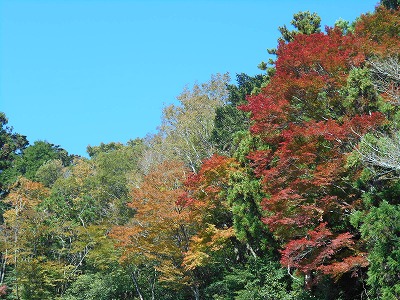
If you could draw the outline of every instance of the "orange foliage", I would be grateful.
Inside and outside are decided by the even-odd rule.
[[[384,56],[397,55],[400,51],[400,28],[399,24],[400,14],[400,10],[389,10],[380,5],[374,14],[370,14],[362,15],[356,24],[355,31],[357,46],[361,48],[368,55],[377,55]]]
[[[182,164],[177,162],[166,162],[154,168],[144,179],[141,186],[132,190],[132,201],[128,203],[128,206],[135,210],[135,214],[130,223],[123,226],[115,226],[110,235],[116,242],[116,246],[122,250],[121,263],[143,263],[148,259],[154,262],[158,262],[157,269],[161,272],[163,280],[174,281],[188,280],[181,267],[183,255],[188,249],[191,222],[186,208],[178,203],[180,196],[183,192],[181,182],[185,179],[186,171]]]

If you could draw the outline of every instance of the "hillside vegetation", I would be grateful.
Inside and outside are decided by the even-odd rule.
[[[207,82],[185,89],[178,97],[179,104],[165,107],[158,133],[131,140],[124,144],[118,142],[87,147],[89,158],[72,155],[60,147],[42,140],[30,145],[26,137],[13,131],[4,112],[0,114],[0,298],[7,299],[105,300],[110,299],[212,299],[216,300],[307,299],[400,299],[400,14],[398,1],[383,1],[374,13],[362,15],[354,22],[338,21],[333,27],[321,29],[319,15],[308,12],[296,13],[291,23],[295,29],[279,28],[282,35],[275,49],[268,50],[276,59],[260,63],[260,75],[237,74],[235,84],[231,84],[228,74],[215,74]]]

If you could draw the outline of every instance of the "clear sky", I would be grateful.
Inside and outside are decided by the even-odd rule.
[[[294,13],[301,11],[317,12],[322,17],[322,25],[332,26],[340,18],[351,21],[361,14],[373,10],[379,0],[331,0],[285,1],[239,0],[191,1],[79,0],[0,0],[0,111],[4,111],[15,132],[26,135],[31,144],[37,140],[46,140],[62,147],[72,154],[86,155],[86,146],[114,141],[124,143],[131,139],[155,132],[160,123],[163,106],[173,103],[186,85],[207,81],[212,74],[229,72],[234,80],[236,73],[258,74],[257,64],[269,58],[266,49],[276,47],[276,41],[279,36],[278,26],[289,25]]]

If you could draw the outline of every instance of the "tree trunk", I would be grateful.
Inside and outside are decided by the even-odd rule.
[[[3,284],[4,280],[6,264],[7,256],[8,252],[7,254],[7,248],[5,251],[5,254],[2,253],[1,256],[2,257],[1,261],[2,261],[0,280],[0,284]]]
[[[135,271],[133,271],[132,274],[132,279],[135,285],[136,290],[138,294],[140,300],[144,300],[142,294],[141,294],[139,286],[137,280],[135,273]]]
[[[156,269],[154,269],[154,275],[153,280],[151,286],[151,292],[152,298],[150,299],[155,300],[155,288],[157,273],[156,274]]]
[[[304,283],[305,287],[307,290],[311,290],[312,288],[313,280],[313,276],[311,272],[307,272],[305,275],[305,281]]]
[[[197,284],[195,284],[195,285],[191,287],[192,291],[194,295],[195,300],[200,300],[200,298],[199,289]]]

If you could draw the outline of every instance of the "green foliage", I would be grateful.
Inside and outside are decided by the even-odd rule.
[[[371,289],[371,294],[374,298],[386,300],[399,299],[400,295],[400,285],[398,276],[400,273],[400,205],[392,205],[384,200],[379,206],[371,209],[364,219],[360,229],[362,236],[366,241],[369,252],[368,256],[370,263],[367,282]]]
[[[233,142],[234,136],[236,132],[250,129],[249,128],[249,118],[248,114],[238,109],[238,106],[246,103],[246,96],[252,94],[258,93],[268,80],[267,76],[263,75],[258,75],[251,77],[243,73],[241,74],[237,74],[237,85],[228,85],[227,87],[229,94],[228,101],[226,105],[216,108],[215,113],[214,127],[212,133],[212,140],[220,152],[232,154],[235,150]]]
[[[55,206],[49,209],[62,215],[69,211],[74,211],[76,221],[81,224],[80,217],[85,222],[101,222],[107,219],[115,224],[122,222],[123,218],[127,218],[130,212],[126,205],[129,193],[129,185],[134,183],[136,177],[140,177],[139,160],[145,147],[139,142],[129,145],[119,146],[118,149],[99,152],[90,160],[82,159],[76,159],[72,165],[67,169],[63,171],[65,175],[58,178],[53,185],[51,198],[59,199],[48,204]],[[70,208],[65,210],[66,206]]]
[[[377,104],[378,100],[378,96],[376,90],[372,81],[370,72],[369,68],[355,68],[351,69],[347,78],[347,84],[345,88],[343,88],[343,96],[345,100],[343,102],[343,106],[349,111],[353,114],[358,113],[366,113],[366,112],[378,110]]]
[[[102,143],[98,146],[90,146],[90,144],[87,148],[87,152],[91,158],[92,157],[93,157],[100,153],[107,153],[113,151],[122,149],[124,147],[122,143],[118,143],[113,142],[106,144]]]
[[[281,36],[278,40],[278,42],[292,42],[295,36],[299,34],[304,34],[309,35],[315,33],[320,33],[320,26],[321,18],[315,13],[311,13],[308,11],[301,12],[301,11],[293,15],[293,20],[289,23],[296,29],[292,30],[289,30],[286,25],[277,28],[281,34]],[[263,70],[268,70],[266,62],[261,62],[258,67]],[[277,53],[277,49],[268,49],[268,53],[276,55]],[[272,64],[270,60],[269,64]]]
[[[60,160],[63,166],[68,166],[72,159],[65,150],[53,144],[51,144],[45,141],[36,141],[34,144],[29,146],[23,150],[21,152],[15,159],[11,168],[9,168],[4,172],[6,177],[9,178],[9,182],[11,183],[16,180],[18,176],[23,176],[31,180],[38,180],[36,174],[40,167],[44,164],[52,160]]]
[[[56,262],[46,261],[44,257],[39,257],[27,261],[23,261],[17,266],[19,291],[22,299],[33,300],[53,299],[54,296],[65,282],[64,272],[67,271],[62,265]]]
[[[346,20],[344,20],[340,18],[340,19],[335,22],[334,26],[341,29],[341,30],[344,36],[345,35],[349,33],[354,31],[354,23],[352,24],[348,23],[350,22]]]
[[[77,277],[77,278],[61,299],[70,300],[106,300],[111,299],[112,294],[115,287],[109,274],[103,274],[98,273],[94,274],[83,274]]]
[[[249,300],[247,299],[258,300],[277,299],[288,300],[309,299],[306,292],[301,292],[301,286],[299,290],[293,289],[291,292],[291,281],[286,272],[281,268],[277,262],[271,260],[267,257],[262,259],[249,258],[249,261],[226,272],[221,280],[213,283],[205,290],[207,299],[222,300]]]
[[[235,234],[239,241],[247,244],[247,247],[251,247],[251,250],[262,256],[269,252],[270,255],[274,253],[276,245],[270,233],[263,222],[262,224],[263,211],[261,207],[261,202],[265,195],[262,190],[261,184],[259,179],[253,178],[255,176],[244,171],[238,171],[232,174],[231,173],[230,187],[227,193],[227,200],[232,210],[233,226],[235,230]]]
[[[0,197],[6,192],[7,186],[9,184],[13,181],[10,177],[10,173],[4,171],[6,171],[12,166],[13,162],[18,156],[21,152],[28,144],[26,137],[20,134],[13,132],[13,128],[7,126],[8,122],[6,115],[2,112],[0,112],[0,121],[1,125],[0,132]]]
[[[40,166],[36,172],[36,176],[51,189],[51,193],[43,192],[46,196],[36,200],[32,191],[40,190],[40,184],[20,179],[19,184],[12,191],[6,199],[13,210],[8,210],[5,216],[7,226],[5,231],[7,244],[3,245],[1,249],[9,252],[13,249],[15,278],[10,284],[10,295],[18,295],[24,299],[53,299],[64,292],[69,283],[75,281],[79,273],[94,272],[94,279],[89,292],[82,299],[104,293],[104,299],[118,299],[124,294],[129,294],[130,286],[125,286],[123,291],[116,291],[116,283],[112,284],[113,293],[122,293],[112,297],[104,290],[97,290],[103,285],[108,286],[109,282],[98,280],[96,272],[106,271],[117,264],[118,259],[113,244],[107,235],[112,224],[122,223],[130,214],[130,209],[125,206],[128,197],[130,180],[140,173],[138,162],[143,149],[141,141],[133,141],[128,145],[121,146],[117,149],[99,152],[90,160],[76,157],[70,166],[65,167],[60,159],[50,160]],[[33,157],[40,159],[43,148],[49,149],[48,144],[39,143],[28,152],[27,158],[21,157],[21,161],[25,162],[29,170],[35,169],[37,165],[31,163]],[[18,230],[18,243],[14,242],[12,230]],[[14,210],[17,214],[18,218],[14,217]],[[20,210],[21,204],[25,208]]]
[[[320,28],[321,18],[315,13],[311,13],[308,11],[303,12],[299,12],[293,15],[293,19],[290,23],[297,29],[289,31],[286,25],[279,27],[279,30],[282,35],[281,39],[287,42],[293,41],[295,35],[300,34],[307,34],[307,35],[320,32]]]
[[[0,170],[3,170],[7,168],[14,155],[20,153],[18,152],[22,150],[29,144],[25,136],[13,132],[13,128],[7,126],[8,122],[6,115],[2,112],[0,112],[0,120],[1,124],[0,135]]]
[[[382,0],[380,1],[382,5],[389,9],[398,9],[400,5],[400,0]]]
[[[64,167],[62,161],[59,159],[54,159],[46,162],[39,167],[35,175],[36,179],[47,187],[51,187],[55,182],[55,181],[63,175]]]

